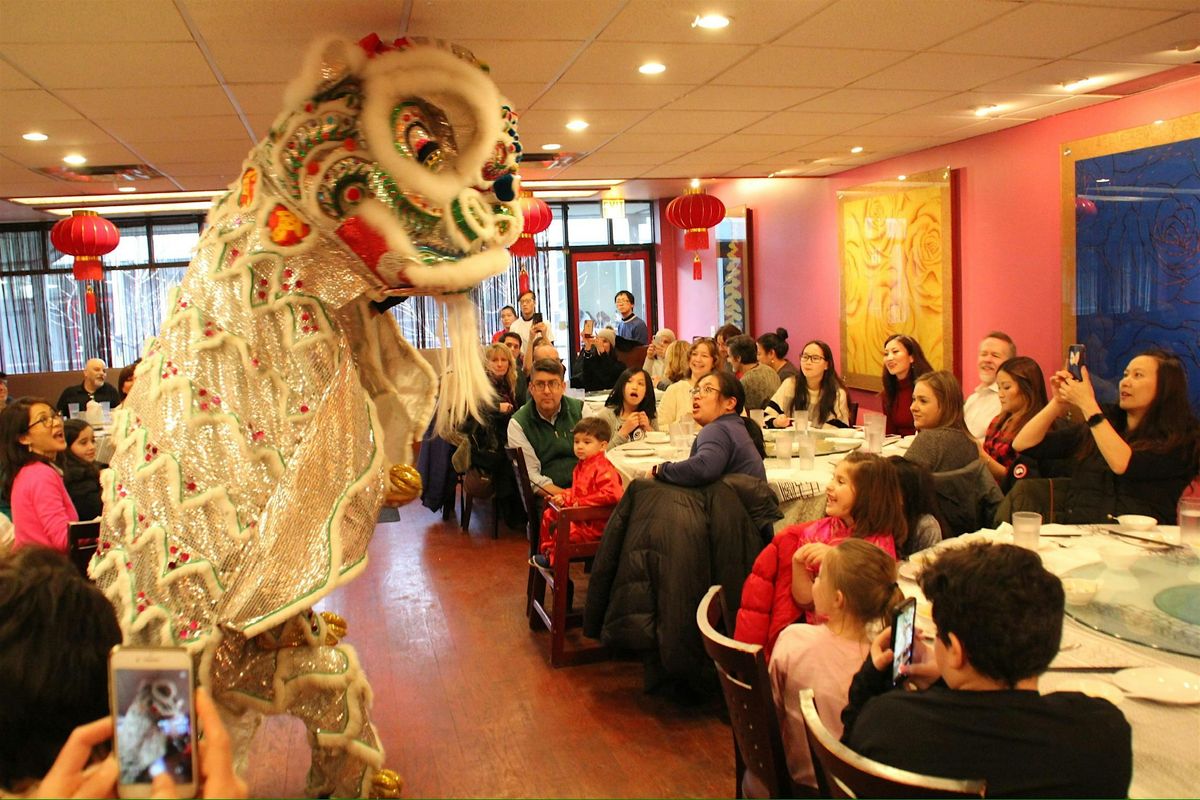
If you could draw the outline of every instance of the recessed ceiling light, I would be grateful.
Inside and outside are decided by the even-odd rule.
[[[1164,124],[1164,120],[1160,119],[1156,119],[1154,122],[1155,125],[1159,125]]]
[[[557,143],[549,143],[542,145],[542,149],[548,151],[556,151],[561,148],[561,144]]]
[[[976,107],[973,114],[978,117],[985,117],[999,110],[999,106],[995,104],[990,104]]]
[[[850,149],[851,154],[857,154],[863,152],[864,148],[861,146],[855,146]]]
[[[87,163],[86,157],[78,154],[69,154],[62,159],[64,163],[74,166],[82,165]]]
[[[22,135],[22,138],[27,141],[36,142],[40,142],[47,141],[49,137],[45,134],[40,132],[30,132]]]
[[[692,178],[690,183],[691,188],[700,188],[700,180],[697,178]]]
[[[1075,80],[1065,82],[1061,84],[1062,88],[1067,91],[1074,91],[1097,80],[1091,77],[1085,77]]]
[[[720,14],[713,13],[696,16],[692,23],[692,27],[698,27],[708,29],[719,29],[727,27],[730,23],[730,18]]]
[[[898,175],[898,180],[903,181],[907,180],[907,175]]]
[[[118,188],[118,192],[125,193],[131,193],[137,191],[137,187],[131,186],[122,186]]]
[[[576,119],[568,122],[565,126],[568,129],[574,131],[581,131],[589,127],[589,123],[581,119]]]
[[[638,70],[641,74],[650,75],[656,75],[665,72],[666,68],[663,64],[656,62],[647,62],[639,67]]]

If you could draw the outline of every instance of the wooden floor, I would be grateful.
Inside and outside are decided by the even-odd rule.
[[[626,660],[557,669],[549,667],[546,632],[530,632],[523,610],[528,546],[519,533],[503,529],[499,540],[491,540],[489,512],[476,513],[469,536],[417,503],[400,510],[399,521],[380,523],[371,546],[369,567],[356,581],[327,598],[320,608],[339,612],[350,621],[347,642],[355,646],[374,689],[373,720],[387,751],[387,765],[404,775],[406,797],[733,797],[732,733],[718,716],[719,698],[695,708],[643,692],[641,663]],[[288,718],[272,718],[261,728],[250,755],[248,779],[253,797],[302,797],[309,758],[302,725]]]

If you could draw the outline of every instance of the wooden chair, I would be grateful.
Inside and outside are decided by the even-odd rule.
[[[979,798],[985,796],[986,784],[985,780],[960,780],[934,777],[908,771],[877,762],[853,751],[832,735],[821,720],[816,709],[812,689],[800,691],[800,708],[804,718],[807,736],[822,797],[843,798],[871,797],[890,798]]]
[[[492,538],[497,540],[499,533],[499,524],[501,512],[494,483],[481,480],[483,474],[473,468],[465,473],[458,474],[457,478],[459,495],[460,527],[464,533],[469,532],[469,525],[475,500],[490,500],[492,509]]]
[[[530,562],[527,584],[527,600],[526,613],[532,631],[544,627],[550,634],[550,660],[553,667],[591,662],[607,657],[607,648],[600,646],[578,648],[567,651],[565,637],[567,629],[582,625],[582,611],[572,610],[569,571],[572,562],[590,562],[598,550],[600,542],[571,543],[569,535],[570,523],[607,519],[615,507],[611,505],[592,507],[558,507],[551,498],[547,503],[558,513],[553,545],[553,565],[549,568],[541,568]],[[529,481],[527,469],[521,449],[506,447],[506,453],[513,465],[519,491],[529,519],[526,532],[530,542],[530,559],[539,552],[541,517],[541,506]],[[553,597],[550,609],[546,609],[546,593],[548,589]]]
[[[752,774],[772,798],[813,796],[808,787],[794,784],[789,774],[763,648],[734,640],[717,629],[728,629],[720,585],[710,587],[698,606],[696,618],[706,652],[714,662],[729,713],[734,739],[736,797],[743,798],[743,783],[748,772]]]
[[[87,578],[87,567],[98,546],[100,527],[100,518],[88,521],[72,522],[68,524],[68,557],[84,577]]]

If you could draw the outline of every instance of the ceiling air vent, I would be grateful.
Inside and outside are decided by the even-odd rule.
[[[152,180],[163,175],[155,169],[145,164],[120,164],[114,165],[79,166],[70,167],[64,166],[57,166],[37,168],[33,171],[58,180],[83,183],[108,183]]]

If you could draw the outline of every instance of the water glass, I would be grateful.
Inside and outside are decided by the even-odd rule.
[[[687,453],[689,449],[689,437],[687,431],[686,423],[682,422],[674,422],[669,425],[668,429],[670,438],[671,448],[677,455],[681,453]]]
[[[1041,514],[1034,512],[1013,512],[1012,521],[1014,544],[1023,548],[1034,551],[1038,550],[1040,531],[1042,520]]]
[[[804,433],[798,435],[798,457],[796,466],[800,470],[811,470],[815,468],[816,445],[815,438],[810,434]]]
[[[886,427],[886,416],[878,412],[864,412],[864,452],[881,454]]]
[[[777,435],[775,441],[776,457],[779,461],[781,467],[785,469],[792,469],[794,465],[792,457],[793,447],[793,432],[788,430],[781,430]]]
[[[1181,542],[1185,546],[1189,546],[1200,555],[1200,497],[1184,497],[1179,500],[1177,511]]]
[[[793,419],[793,424],[795,427],[796,432],[803,434],[807,433],[809,428],[809,419],[806,413],[805,415],[797,417]]]

